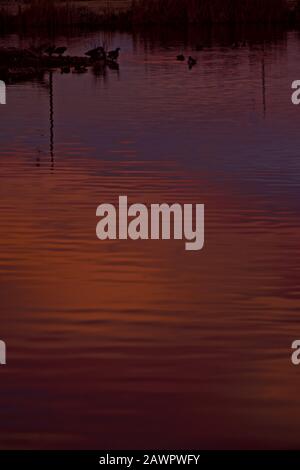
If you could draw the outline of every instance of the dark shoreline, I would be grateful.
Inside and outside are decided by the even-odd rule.
[[[116,11],[112,9],[98,14],[88,8],[79,8],[73,4],[67,4],[63,6],[52,4],[33,3],[25,8],[19,8],[17,13],[13,14],[4,8],[0,9],[0,34],[12,32],[26,32],[34,30],[61,31],[65,28],[73,28],[93,31],[98,29],[115,30],[131,30],[141,27],[153,27],[166,26],[180,28],[184,28],[190,25],[203,25],[207,26],[222,25],[255,25],[263,24],[294,27],[300,24],[300,0],[296,8],[289,8],[285,0],[254,0],[245,4],[240,0],[204,0],[200,2],[196,0],[183,0],[179,2],[172,0],[139,0],[139,2],[133,1],[132,6],[126,11]]]

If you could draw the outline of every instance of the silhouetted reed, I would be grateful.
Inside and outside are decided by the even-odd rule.
[[[94,10],[84,6],[79,6],[75,1],[57,2],[53,0],[33,0],[21,6],[16,14],[9,14],[5,9],[0,10],[0,27],[31,30],[36,27],[51,29],[57,29],[67,27],[85,27],[91,29],[100,27],[105,28],[127,28],[135,25],[158,24],[171,24],[204,23],[208,24],[223,23],[284,23],[297,17],[296,12],[300,12],[300,7],[292,11],[288,4],[288,0],[132,0],[127,9],[115,9],[111,3],[99,10]]]
[[[115,10],[112,8],[104,8],[98,12],[84,6],[77,6],[76,1],[58,2],[51,0],[33,0],[20,5],[16,14],[4,9],[0,10],[0,26],[7,28],[8,25],[17,29],[24,30],[29,30],[36,27],[38,28],[57,29],[67,27],[83,26],[92,29],[98,27],[115,27],[129,24],[130,10]]]
[[[289,14],[289,9],[286,0],[133,0],[132,10],[134,23],[225,23],[262,22],[266,23],[287,21]]]

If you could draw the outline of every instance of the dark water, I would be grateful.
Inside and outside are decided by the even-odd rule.
[[[7,366],[0,369],[0,448],[299,448],[300,371],[290,363],[291,343],[300,336],[299,315],[300,156],[299,109],[291,104],[291,81],[300,78],[300,41],[298,32],[251,32],[246,47],[231,49],[231,34],[212,35],[204,52],[192,52],[200,63],[192,70],[173,59],[179,52],[190,53],[197,34],[95,34],[64,38],[72,53],[82,53],[103,38],[109,47],[121,46],[120,72],[108,70],[105,74],[61,75],[58,71],[40,81],[13,85],[8,87],[7,106],[0,106],[0,215],[0,286],[1,310],[0,338],[6,341],[8,350]],[[96,239],[96,207],[103,202],[116,202],[120,194],[128,195],[130,202],[179,202],[204,203],[206,207],[205,250],[198,252],[185,252],[183,241],[101,242]],[[1,44],[27,45],[35,39],[1,38]]]

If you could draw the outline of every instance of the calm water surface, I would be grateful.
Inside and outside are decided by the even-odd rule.
[[[290,363],[291,342],[300,336],[299,314],[300,300],[300,213],[299,196],[300,174],[300,110],[291,104],[291,81],[300,78],[300,38],[298,32],[273,33],[271,39],[252,32],[246,47],[231,49],[232,38],[223,33],[212,37],[204,52],[191,51],[197,39],[192,35],[170,35],[164,32],[157,36],[100,33],[57,39],[58,43],[67,43],[71,53],[81,53],[104,39],[109,47],[121,47],[120,71],[81,75],[53,73],[51,88],[49,73],[40,81],[8,86],[7,105],[0,108],[0,215],[0,295],[1,299],[0,336],[8,345],[8,365],[0,373],[0,448],[281,448],[300,447],[300,371]],[[101,242],[96,239],[96,207],[103,202],[117,202],[118,194],[127,194],[131,202],[177,202],[204,203],[206,207],[205,250],[186,253],[183,241]],[[191,53],[200,61],[193,70],[173,59],[179,52]],[[0,39],[0,45],[27,45],[35,40],[12,36]]]

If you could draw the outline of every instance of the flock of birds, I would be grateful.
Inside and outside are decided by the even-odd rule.
[[[84,54],[90,59],[92,63],[101,63],[109,66],[109,67],[117,69],[119,67],[117,61],[119,57],[120,49],[119,47],[113,50],[108,51],[107,52],[103,46],[100,46],[89,50]],[[58,47],[51,45],[42,51],[50,57],[55,55],[61,58],[65,53],[67,51],[67,47]],[[73,67],[73,73],[83,73],[88,71],[86,65],[78,64]],[[190,70],[197,64],[197,59],[189,55],[187,59],[187,63]],[[61,68],[61,73],[71,73],[71,66],[65,63]],[[230,46],[234,49],[246,46],[248,44],[244,41],[243,43],[235,42]],[[182,53],[177,56],[177,61],[185,62],[186,58]],[[195,47],[195,51],[202,51],[205,47],[201,44],[197,44]]]
[[[104,46],[99,46],[88,51],[84,54],[94,63],[100,62],[104,65],[108,65],[109,67],[117,69],[118,65],[117,61],[119,57],[120,49],[119,47],[113,50],[105,51]],[[44,53],[51,57],[55,55],[61,58],[65,53],[67,51],[67,47],[57,47],[53,45],[48,47],[44,49]],[[84,73],[88,71],[87,65],[75,64],[73,69],[73,73]],[[71,73],[71,65],[66,64],[61,67],[61,73]]]

